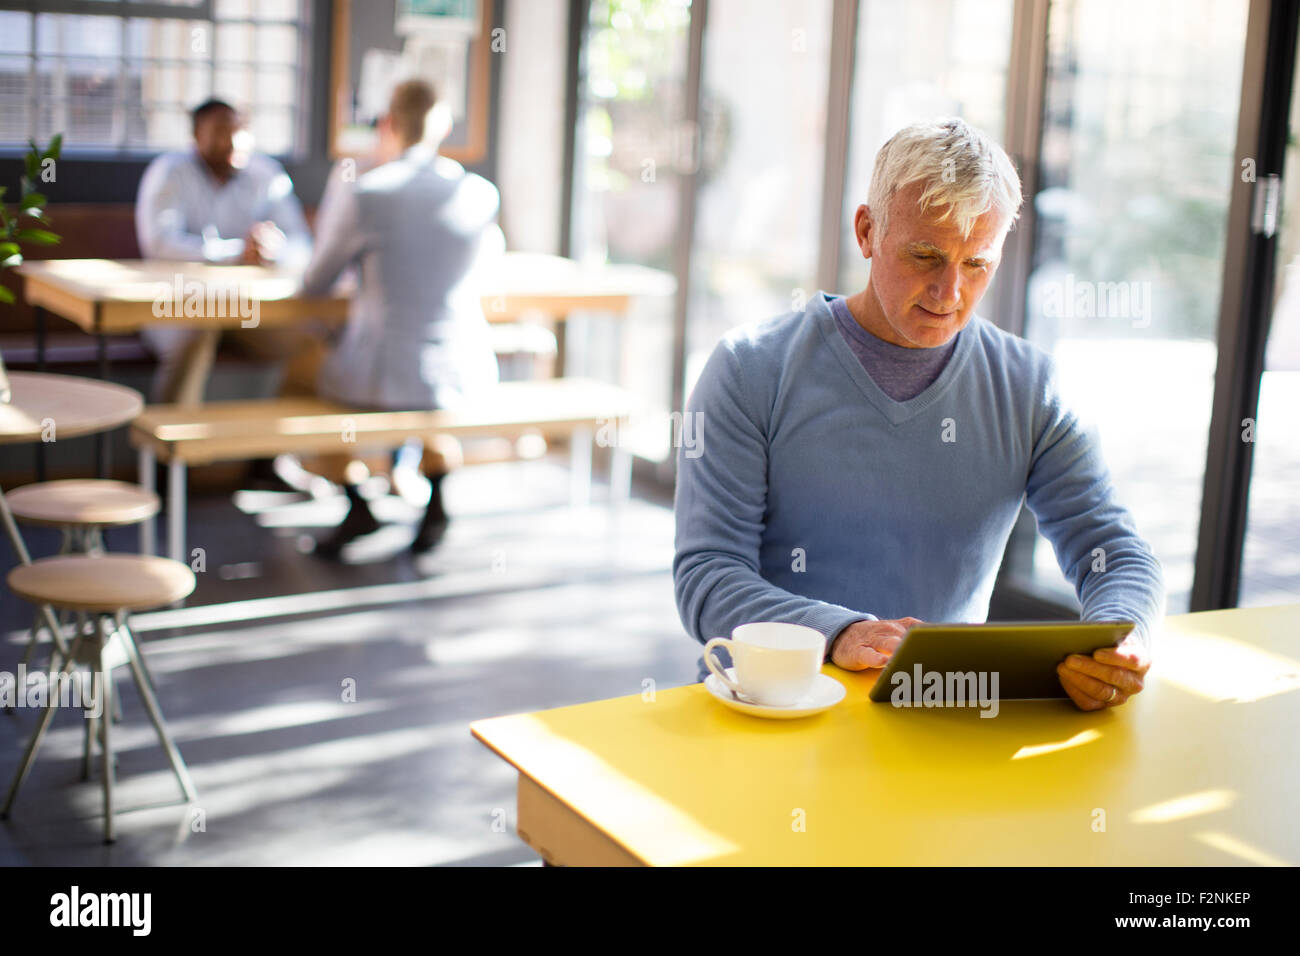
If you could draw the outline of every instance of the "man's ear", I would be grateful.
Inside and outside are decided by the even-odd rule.
[[[864,259],[870,259],[872,254],[872,243],[874,239],[875,224],[872,219],[869,207],[864,204],[860,204],[855,213],[854,224],[855,238]]]
[[[452,112],[446,103],[439,101],[429,112],[426,117],[424,141],[436,147],[442,143],[450,134],[453,124]]]

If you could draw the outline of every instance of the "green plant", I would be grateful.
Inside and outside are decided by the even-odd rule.
[[[43,179],[47,164],[57,161],[61,150],[62,135],[56,134],[43,152],[34,141],[29,141],[29,149],[25,157],[25,170],[20,182],[20,197],[17,209],[12,216],[3,202],[6,187],[0,186],[0,270],[17,266],[23,261],[21,242],[37,245],[54,245],[60,241],[60,237],[47,229],[21,224],[25,218],[44,224],[49,224],[44,213],[48,198],[36,188],[39,181]],[[0,284],[0,302],[13,303],[15,299],[12,291]]]

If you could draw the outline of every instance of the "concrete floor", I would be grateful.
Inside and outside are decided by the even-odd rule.
[[[81,719],[59,713],[7,822],[0,825],[0,865],[531,865],[540,861],[514,834],[516,772],[469,735],[471,720],[640,692],[645,677],[666,688],[694,681],[699,647],[682,630],[674,608],[670,572],[673,524],[670,503],[634,498],[614,526],[605,507],[569,508],[563,461],[543,461],[476,466],[448,478],[445,501],[455,520],[437,552],[416,562],[402,550],[412,531],[398,527],[358,544],[340,565],[304,552],[305,540],[339,519],[342,504],[263,492],[197,498],[191,508],[191,548],[201,548],[206,567],[187,606],[135,617],[164,713],[194,778],[200,799],[186,806],[132,685],[123,690],[124,720],[112,728],[118,768],[117,844],[103,846],[99,780],[80,782]],[[37,716],[23,708],[0,718],[0,785],[8,785]],[[31,610],[7,594],[0,601],[0,670],[15,671]],[[375,508],[383,517],[414,520],[416,508],[391,494]],[[54,536],[33,532],[27,536],[34,555],[54,552]],[[108,541],[113,550],[134,550],[134,535],[124,531]],[[356,687],[355,702],[344,702],[345,681]]]

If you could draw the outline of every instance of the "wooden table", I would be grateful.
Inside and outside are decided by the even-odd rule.
[[[901,710],[866,697],[878,673],[824,669],[847,687],[847,698],[825,714],[789,722],[746,717],[721,706],[700,684],[533,713],[482,720],[471,725],[472,734],[518,770],[518,835],[550,862],[561,864],[685,865],[1215,865],[1300,863],[1300,829],[1293,824],[1300,774],[1294,737],[1300,722],[1300,605],[1182,615],[1166,619],[1145,691],[1120,708],[1085,714],[1066,701],[1003,702],[996,718],[980,718],[978,709]]]
[[[143,399],[139,392],[123,386],[74,376],[10,371],[8,376],[12,393],[10,403],[0,403],[0,445],[58,440],[99,433],[118,427],[138,417],[143,409]],[[30,556],[0,487],[0,519],[21,563],[31,565]],[[64,651],[61,631],[50,607],[44,604],[40,609],[60,651]]]
[[[300,274],[259,266],[223,266],[155,260],[66,259],[24,262],[17,270],[24,278],[24,299],[37,310],[49,310],[95,335],[124,334],[161,321],[204,328],[237,328],[243,321],[237,310],[217,309],[218,314],[180,315],[160,319],[153,309],[160,295],[174,297],[178,288],[186,298],[195,286],[206,289],[238,290],[259,304],[258,323],[281,324],[312,318],[341,320],[347,316],[351,290],[344,288],[332,296],[296,298]],[[483,277],[482,306],[490,322],[512,322],[528,314],[540,314],[561,321],[574,312],[588,310],[624,315],[634,297],[671,295],[676,287],[672,275],[635,265],[590,266],[557,256],[515,252],[502,255],[499,268]],[[38,339],[38,361],[43,361],[43,342]],[[106,352],[100,348],[101,366],[106,363]]]
[[[53,312],[98,337],[98,374],[107,380],[109,371],[106,335],[134,333],[148,324],[181,324],[206,330],[201,346],[189,351],[195,368],[210,366],[221,328],[238,328],[246,319],[236,307],[205,308],[211,291],[213,304],[224,303],[232,293],[258,305],[257,324],[279,325],[313,319],[341,322],[348,314],[351,291],[345,287],[326,297],[298,298],[299,274],[263,266],[226,266],[159,260],[62,259],[24,262],[16,271],[24,277],[24,300],[35,309],[37,367],[45,369],[45,311]],[[635,297],[673,295],[676,281],[667,273],[635,265],[586,265],[557,256],[517,252],[503,254],[498,267],[482,278],[482,306],[490,322],[512,322],[527,315],[541,315],[555,322],[562,369],[566,320],[570,314],[589,310],[624,316]],[[154,304],[179,297],[204,301],[203,314],[158,317]],[[184,398],[200,402],[206,371],[186,377],[199,393]],[[97,454],[101,478],[108,474],[107,444],[99,442]],[[43,477],[43,458],[38,457],[38,480]]]

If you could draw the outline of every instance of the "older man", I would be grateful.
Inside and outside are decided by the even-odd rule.
[[[279,264],[302,267],[310,256],[310,235],[290,178],[280,164],[272,158],[236,148],[245,123],[233,106],[213,98],[196,107],[192,113],[193,149],[160,155],[147,166],[139,187],[136,209],[137,237],[145,257],[220,264]],[[155,401],[201,399],[201,384],[207,370],[200,351],[206,346],[196,328],[160,325],[143,328],[141,336],[161,360],[153,388]],[[229,330],[226,337],[257,358],[284,359],[299,349],[305,332],[299,330],[259,328]]]
[[[959,119],[907,126],[881,148],[867,199],[855,212],[855,239],[872,268],[866,289],[845,298],[819,292],[804,310],[733,330],[716,347],[690,397],[687,413],[699,416],[702,455],[679,457],[674,575],[679,615],[700,642],[752,620],[804,623],[826,635],[827,659],[850,671],[883,666],[915,622],[985,620],[1004,545],[1025,500],[1080,598],[1084,620],[1128,619],[1139,625],[1120,646],[1066,659],[1058,671],[1063,688],[1081,710],[1120,705],[1144,686],[1152,626],[1164,611],[1161,567],[1115,495],[1096,440],[1062,401],[1052,357],[974,313],[998,266],[1003,243],[1022,202],[1019,178],[1002,148]]]

